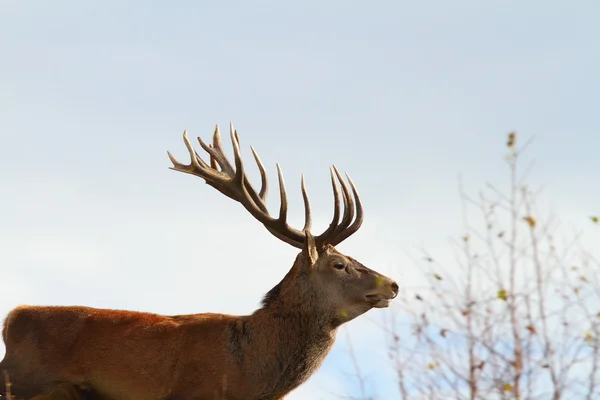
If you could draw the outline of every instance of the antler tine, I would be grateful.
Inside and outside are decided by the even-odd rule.
[[[268,181],[265,168],[256,150],[251,145],[251,148],[253,155],[261,176],[261,188],[259,194],[256,193],[245,173],[243,174],[244,178],[244,185],[248,193],[259,209],[263,212],[268,214],[268,210],[266,206],[266,196],[268,192]],[[232,137],[232,144],[234,140],[236,141],[238,150],[240,146],[239,141],[239,137],[237,133],[234,129],[232,124],[230,121],[230,134]],[[239,161],[241,164],[241,152],[239,153]],[[236,145],[234,142],[234,156]]]
[[[336,236],[332,238],[331,243],[334,246],[340,243],[356,232],[361,226],[363,222],[364,216],[364,211],[362,203],[358,192],[354,183],[348,174],[346,173],[346,177],[351,187],[353,194],[356,206],[356,218],[353,223],[349,227],[342,231]]]
[[[213,143],[212,145],[204,143],[201,137],[198,137],[198,142],[202,147],[210,156],[210,164],[213,169],[216,169],[215,160],[222,171],[229,175],[233,174],[233,169],[223,150],[223,146],[221,144],[219,128],[219,124],[215,128],[215,132],[213,136]]]
[[[359,229],[363,222],[364,216],[364,209],[357,189],[353,181],[347,172],[345,174],[351,186],[356,203],[356,217],[355,221],[349,229],[354,233]]]
[[[233,125],[230,125],[230,134],[234,153],[235,171],[235,181],[239,184],[242,189],[244,188],[244,178],[245,176],[243,163],[241,157],[241,153],[239,139],[236,132],[233,129]]]
[[[260,194],[256,193],[245,173],[241,156],[239,137],[231,121],[230,123],[230,135],[234,152],[234,159],[236,167],[235,171],[231,168],[230,176],[235,174],[235,178],[239,184],[247,193],[258,208],[264,213],[268,214],[268,210],[265,203],[268,186],[265,168],[255,150],[251,147],[253,154],[261,175],[261,187]],[[220,134],[218,139],[220,143]],[[243,185],[241,182],[243,179]]]
[[[354,183],[346,173],[346,176],[350,184],[352,195],[350,193],[348,186],[335,166],[331,166],[330,170],[335,203],[334,216],[330,225],[325,232],[314,239],[322,245],[329,244],[334,246],[340,243],[358,230],[362,224],[363,220],[363,207],[357,190]],[[338,181],[341,186],[344,206],[344,213],[341,221],[338,222],[340,211],[339,192],[337,186]],[[356,206],[356,219],[354,219],[355,211]]]
[[[285,183],[280,165],[276,164],[278,176],[278,181],[280,192],[280,208],[278,220],[279,224],[283,227],[287,227],[287,193]]]
[[[223,157],[220,164],[221,170],[229,174],[234,174],[233,168],[230,163],[223,149],[222,144],[219,126],[216,124],[214,133],[213,134],[213,142],[211,147],[215,149]]]
[[[350,187],[352,188],[352,194],[354,195],[354,199],[356,203],[356,218],[352,224],[347,228],[341,232],[336,236],[332,238],[331,243],[334,246],[340,243],[345,240],[352,235],[359,229],[363,222],[364,216],[364,212],[361,200],[355,185],[350,176],[351,175],[346,174],[346,177],[350,183]]]
[[[302,173],[301,180],[301,189],[304,203],[305,213],[305,223],[303,229],[303,231],[310,231],[310,230],[312,226],[312,220],[311,213],[310,202],[306,188],[304,176]]]
[[[351,195],[347,185],[338,170],[334,165],[333,167],[334,171],[339,182],[342,188],[344,207],[344,214],[342,220],[332,235],[334,237],[348,228],[354,217],[354,203]]]
[[[211,156],[210,159],[210,164],[211,168],[215,169],[216,170],[222,170],[219,166],[215,158]],[[213,147],[213,145],[211,144],[208,146]]]
[[[199,156],[194,149],[187,135],[187,130],[184,130],[183,135],[183,139],[187,149],[190,155],[191,162],[187,165],[180,162],[169,152],[167,152],[170,159],[174,166],[169,169],[190,174],[196,174],[196,171],[206,172],[211,179],[215,176],[211,172],[208,166]]]
[[[208,147],[220,149],[220,137],[218,124],[216,124],[215,131],[213,135],[213,143],[208,145],[210,146]],[[218,169],[222,171],[222,169],[218,164],[216,160],[212,155],[210,158],[210,164],[211,168],[216,169]]]
[[[170,159],[174,166],[169,168],[176,171],[182,172],[201,177],[206,181],[206,183],[215,188],[225,195],[235,200],[235,194],[227,187],[221,184],[225,175],[220,171],[215,168],[214,159],[211,155],[211,166],[208,165],[198,154],[194,149],[187,135],[187,130],[184,130],[183,135],[183,139],[190,156],[191,161],[189,165],[184,164],[180,162],[169,152],[167,152]]]
[[[257,165],[261,176],[261,188],[259,194],[260,199],[265,202],[268,191],[268,183],[265,169],[263,164],[258,154],[255,149],[251,145],[251,150],[255,159]]]
[[[240,199],[235,199],[238,201],[252,213],[252,211],[249,207],[256,210],[254,212],[259,212],[271,219],[268,215],[268,210],[264,201],[256,193],[246,176],[241,155],[239,137],[233,127],[233,125],[230,121],[230,136],[234,153],[235,171],[230,174],[234,176],[231,178],[236,184],[240,193]],[[249,196],[251,198],[249,203],[245,203]],[[260,221],[264,223],[257,215],[253,214]]]
[[[215,147],[211,144],[207,144],[203,141],[201,137],[197,137],[197,139],[202,148],[209,154],[210,158],[210,162],[211,168],[216,170],[215,165],[216,167],[217,163],[221,171],[227,171],[229,174],[228,168],[230,171],[229,163],[225,157],[224,153]],[[199,155],[196,153],[198,159],[201,159]]]

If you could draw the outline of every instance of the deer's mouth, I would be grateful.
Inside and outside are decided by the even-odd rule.
[[[386,296],[378,294],[369,294],[365,296],[366,299],[373,307],[378,308],[385,308],[389,306],[391,302],[392,298],[390,298]]]

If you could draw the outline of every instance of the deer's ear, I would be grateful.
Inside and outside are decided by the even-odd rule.
[[[314,238],[308,230],[304,230],[305,238],[303,251],[305,254],[308,263],[310,267],[314,266],[316,264],[318,257],[318,253],[315,242]]]

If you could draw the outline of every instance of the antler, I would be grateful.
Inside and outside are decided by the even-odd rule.
[[[235,169],[227,158],[223,150],[219,127],[216,125],[212,144],[207,144],[198,136],[198,140],[201,146],[210,156],[210,165],[205,162],[194,149],[187,136],[187,130],[183,134],[183,139],[191,157],[191,163],[187,165],[180,163],[168,152],[169,157],[173,165],[170,169],[198,176],[202,178],[211,186],[230,198],[240,203],[277,238],[297,248],[302,248],[305,238],[304,231],[310,231],[312,222],[310,204],[303,175],[301,179],[301,186],[305,212],[305,223],[302,231],[287,225],[287,194],[281,167],[277,164],[280,199],[280,209],[278,218],[271,217],[266,206],[266,200],[268,189],[268,181],[265,168],[253,146],[251,149],[261,175],[261,187],[258,193],[251,185],[245,173],[242,161],[238,135],[230,122],[230,134],[234,152]],[[346,183],[334,165],[330,169],[334,198],[334,215],[329,227],[321,234],[315,237],[316,244],[320,246],[328,244],[337,245],[357,231],[361,226],[363,219],[363,209],[359,195],[353,182],[346,173],[352,192],[352,196]],[[341,187],[344,210],[341,222],[339,221],[340,207],[338,181]]]

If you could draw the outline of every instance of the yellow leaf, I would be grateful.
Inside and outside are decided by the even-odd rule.
[[[430,362],[428,365],[428,369],[431,370],[435,369],[437,365],[437,362]]]
[[[536,220],[532,216],[528,216],[523,218],[523,220],[524,220],[528,223],[531,228],[534,228],[536,224]]]
[[[516,139],[516,133],[514,132],[510,132],[508,135],[508,137],[507,146],[512,149],[515,147]]]
[[[598,222],[599,224],[600,218],[597,216],[590,216],[590,218],[592,221],[592,222],[597,224]]]
[[[508,383],[504,383],[503,388],[504,391],[507,392],[512,392],[514,389],[512,385]]]
[[[593,337],[590,331],[586,329],[584,337],[586,343],[588,343],[592,342],[593,338]]]
[[[507,299],[507,294],[506,290],[502,289],[498,291],[497,296],[500,299],[504,301],[508,300]]]

